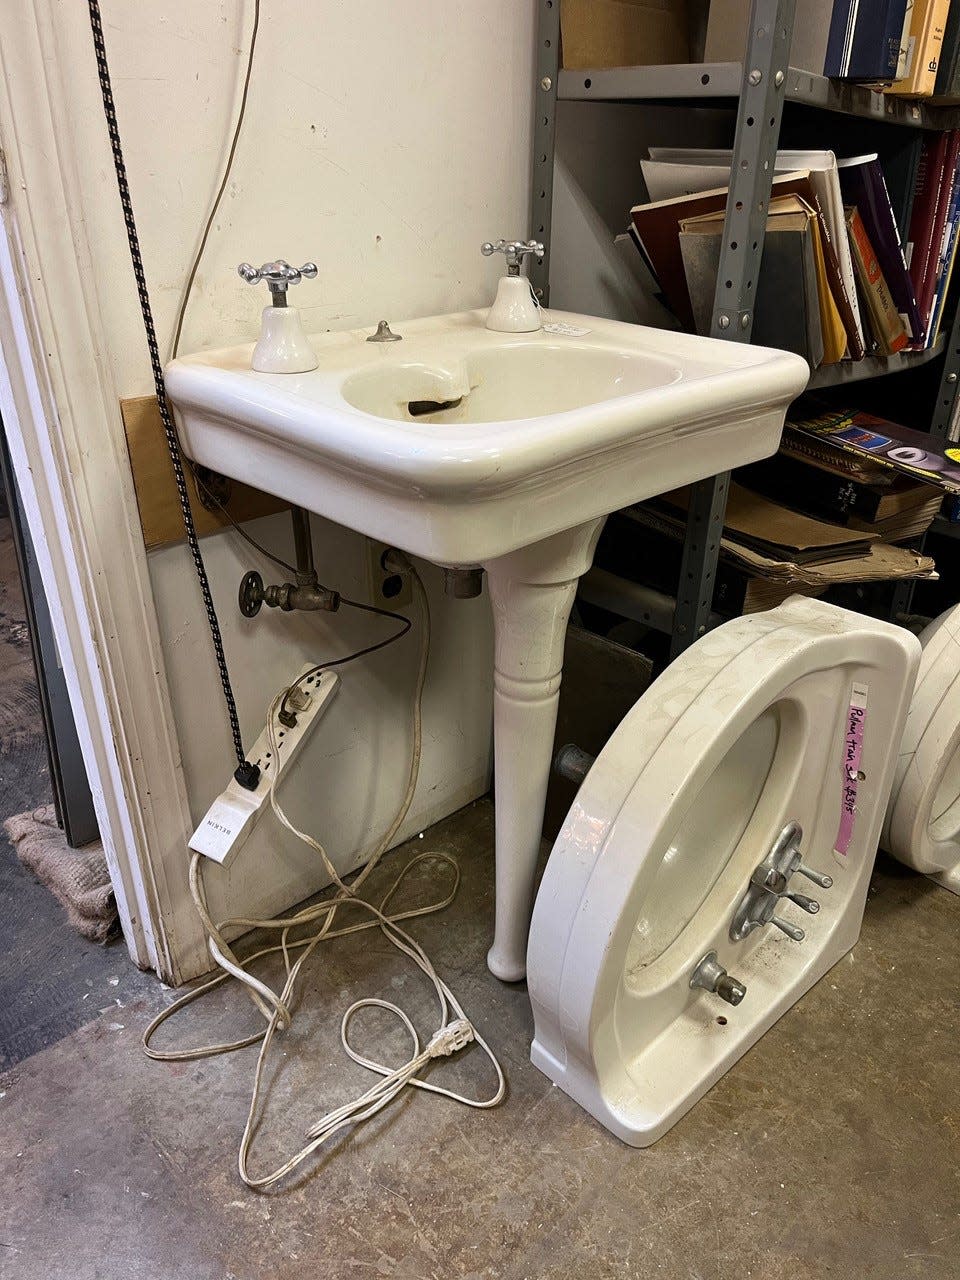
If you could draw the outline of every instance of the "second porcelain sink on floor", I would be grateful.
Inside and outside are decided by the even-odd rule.
[[[308,374],[265,374],[250,370],[252,344],[185,357],[167,366],[166,383],[189,458],[422,558],[447,566],[482,565],[487,571],[496,635],[495,707],[497,834],[497,923],[489,966],[506,980],[523,977],[533,882],[556,714],[565,628],[579,578],[589,566],[605,515],[637,501],[768,455],[777,448],[787,405],[806,385],[808,366],[794,354],[554,311],[548,330],[512,335],[487,331],[484,310],[401,323],[402,343],[366,343],[369,331],[325,334],[312,339],[320,363]]]

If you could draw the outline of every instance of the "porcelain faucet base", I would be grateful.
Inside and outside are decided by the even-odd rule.
[[[317,356],[302,329],[298,309],[288,306],[269,306],[263,309],[261,334],[252,354],[251,367],[255,372],[292,374],[312,371],[318,367]]]
[[[492,332],[511,333],[535,332],[542,328],[540,310],[534,299],[529,281],[525,277],[507,275],[500,279],[495,300],[486,318],[486,328]]]

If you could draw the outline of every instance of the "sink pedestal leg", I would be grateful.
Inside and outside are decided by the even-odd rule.
[[[504,981],[519,981],[525,976],[527,937],[532,908],[534,881],[553,746],[567,622],[580,577],[590,566],[604,518],[600,518],[486,563],[495,634],[494,721],[495,745],[496,871],[495,939],[487,957],[490,970]]]

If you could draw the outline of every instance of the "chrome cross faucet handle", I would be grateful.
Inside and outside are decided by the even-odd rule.
[[[539,260],[544,257],[544,245],[532,239],[526,242],[520,241],[507,241],[502,238],[495,242],[486,242],[481,245],[481,253],[488,257],[496,253],[503,253],[505,257],[509,276],[518,276],[523,259],[529,255],[535,255]]]
[[[241,278],[250,284],[263,282],[268,285],[271,295],[271,302],[274,307],[283,307],[287,305],[286,293],[289,286],[298,283],[304,278],[313,279],[319,271],[315,263],[307,262],[297,269],[281,259],[263,264],[259,269],[248,263],[242,263],[236,268]]]
[[[314,278],[318,272],[317,266],[310,261],[297,269],[281,259],[263,264],[258,268],[248,263],[239,264],[237,271],[241,278],[249,284],[266,283],[270,291],[271,304],[263,309],[261,333],[252,353],[251,366],[256,372],[271,373],[299,373],[311,371],[317,367],[317,356],[302,329],[299,310],[287,304],[287,290],[290,285],[299,283],[303,278]]]

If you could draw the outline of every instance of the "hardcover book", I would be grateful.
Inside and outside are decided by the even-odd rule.
[[[827,469],[817,463],[779,452],[771,457],[738,469],[735,474],[738,482],[750,489],[811,515],[846,523],[852,519],[871,524],[913,516],[933,503],[932,517],[941,499],[941,491],[928,481],[881,473],[886,483],[868,483]]]
[[[922,264],[922,272],[916,287],[916,292],[921,322],[928,339],[931,331],[930,324],[943,267],[944,252],[949,235],[948,225],[955,192],[958,159],[960,161],[960,131],[953,130],[944,135],[945,141],[943,159],[936,181],[936,202]]]
[[[933,559],[909,550],[875,540],[864,555],[800,564],[782,557],[769,558],[723,535],[720,539],[720,561],[745,570],[752,577],[762,576],[770,589],[780,585],[797,588],[804,593],[821,591],[839,583],[890,580],[900,578],[937,577]],[[666,513],[665,509],[654,511],[646,504],[619,513],[630,519],[650,525],[682,540],[686,522]],[[676,575],[676,570],[663,589],[669,593],[675,589]]]
[[[879,81],[893,81],[896,77],[907,4],[906,0],[835,0],[829,31],[824,73],[829,77],[868,82]]]
[[[865,300],[875,338],[882,353],[889,356],[907,347],[908,338],[901,318],[895,307],[872,246],[857,209],[853,207],[847,210],[847,220],[857,273],[862,295]]]
[[[940,58],[934,92],[935,99],[960,99],[960,4],[952,2],[946,20]]]
[[[952,133],[940,132],[924,136],[915,182],[913,204],[908,232],[904,245],[904,256],[922,314],[922,290],[930,255],[939,196],[944,177],[948,143]]]
[[[929,318],[927,346],[932,346],[937,340],[942,320],[945,302],[956,257],[960,224],[960,173],[954,173],[953,192],[945,230],[942,254]]]
[[[960,494],[960,464],[937,450],[928,433],[913,430],[873,415],[855,409],[827,409],[816,417],[806,417],[799,411],[788,420],[789,436],[804,435],[821,448],[826,444],[851,457],[939,485],[947,493]]]
[[[888,88],[887,93],[908,97],[929,97],[934,93],[946,22],[951,0],[913,0],[907,49],[907,64],[904,78]]]
[[[825,345],[829,340],[828,363],[834,363],[842,357],[846,338],[838,314],[821,316],[821,294],[818,282],[818,258],[822,265],[822,250],[818,253],[818,229],[815,214],[797,197],[779,197],[770,203],[756,296],[752,337],[753,342],[793,352],[804,357],[814,369],[825,359]],[[709,335],[720,253],[724,214],[716,213],[680,221],[680,243],[688,289],[698,332]],[[797,306],[784,307],[783,298],[796,299]],[[833,303],[824,278],[825,303]]]
[[[631,210],[630,232],[638,249],[659,286],[665,301],[683,325],[695,331],[695,320],[687,288],[679,237],[679,222],[681,218],[725,210],[728,193],[724,187],[690,196],[682,196],[635,206]],[[805,193],[810,190],[809,173],[801,172],[774,176],[772,194]]]
[[[846,331],[847,353],[855,361],[865,354],[864,331],[858,304],[853,264],[844,218],[843,202],[835,153],[828,150],[778,149],[775,161],[775,172],[782,173],[809,171],[811,194],[799,193],[816,208],[819,218],[824,259],[829,286]],[[640,161],[650,197],[657,199],[719,186],[728,180],[734,156],[730,150],[650,147],[650,160]]]
[[[856,207],[878,262],[880,270],[907,331],[908,338],[914,345],[922,346],[926,331],[920,315],[913,284],[906,268],[898,231],[882,170],[876,153],[838,161],[841,187],[846,205]]]

